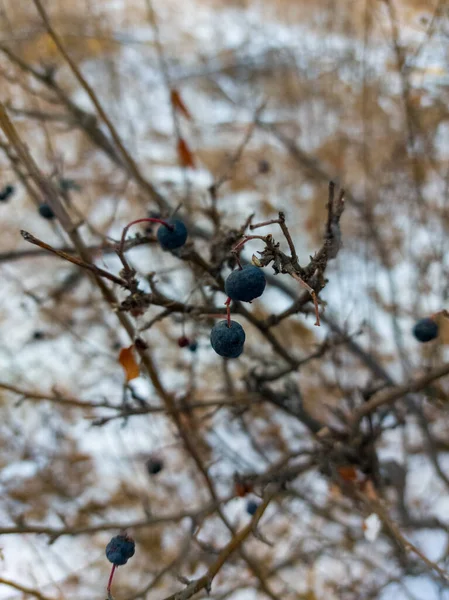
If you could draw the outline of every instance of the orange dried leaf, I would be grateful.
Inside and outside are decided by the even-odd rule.
[[[195,164],[193,155],[187,144],[183,138],[179,138],[178,145],[178,155],[181,163],[184,167],[188,167],[195,168]]]
[[[192,120],[192,116],[186,106],[180,94],[177,89],[172,89],[170,95],[172,106],[185,117],[189,120]]]
[[[337,470],[341,478],[345,481],[356,481],[358,477],[356,468],[355,467],[351,465],[346,465],[348,466],[341,466],[337,468]]]
[[[134,354],[134,347],[132,344],[130,347],[121,349],[119,355],[119,362],[122,366],[125,372],[126,380],[129,381],[139,376],[140,371],[139,366],[136,361]]]

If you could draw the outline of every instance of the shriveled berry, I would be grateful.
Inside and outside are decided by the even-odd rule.
[[[234,321],[230,321],[230,327],[228,327],[228,322],[224,320],[215,324],[211,331],[210,338],[212,347],[217,354],[226,358],[236,358],[242,354],[246,336],[244,330],[240,324]]]
[[[185,336],[180,336],[182,337],[179,337],[177,342],[179,347],[182,348],[189,346],[190,342],[191,343],[189,338]]]
[[[161,247],[165,250],[173,250],[182,247],[186,242],[188,234],[185,224],[179,219],[171,219],[166,222],[174,227],[172,229],[161,224],[157,232],[157,237]]]
[[[133,539],[126,535],[119,535],[112,538],[106,547],[106,558],[112,563],[117,566],[126,564],[129,559],[135,554],[135,543]]]
[[[417,340],[423,343],[428,342],[434,339],[438,336],[438,326],[435,320],[429,317],[418,320],[413,328],[413,334]]]
[[[258,508],[259,504],[255,501],[253,500],[249,500],[247,503],[246,507],[246,511],[249,515],[253,516],[256,512]]]
[[[195,353],[197,351],[198,347],[198,342],[195,340],[191,342],[189,346],[189,350],[193,353]]]
[[[55,214],[51,208],[48,204],[42,204],[41,206],[40,204],[38,211],[41,216],[46,219],[51,220],[55,218]]]
[[[147,471],[149,475],[155,475],[161,472],[162,470],[164,465],[162,460],[158,458],[153,457],[149,459],[148,459],[146,463],[146,465]]]
[[[2,201],[6,202],[14,192],[15,191],[13,186],[11,185],[6,185],[0,192],[0,201]]]
[[[266,285],[266,279],[264,273],[260,268],[253,265],[246,265],[240,270],[233,271],[226,280],[225,285],[225,292],[232,300],[249,302],[262,295]]]

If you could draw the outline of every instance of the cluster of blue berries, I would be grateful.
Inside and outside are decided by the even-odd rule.
[[[439,330],[437,322],[431,317],[427,317],[422,319],[418,320],[413,328],[413,334],[418,341],[425,343],[433,340],[437,338]]]
[[[255,266],[251,265],[247,265],[242,268],[232,272],[225,281],[225,291],[228,296],[228,303],[231,299],[235,301],[250,302],[263,294],[266,284],[266,279],[262,270]],[[243,327],[236,322],[229,319],[221,321],[214,325],[211,331],[210,338],[211,345],[215,352],[221,356],[227,358],[238,358],[242,353],[246,337]]]
[[[135,553],[135,543],[133,539],[125,534],[114,536],[106,546],[106,557],[113,565],[118,566],[124,565]]]

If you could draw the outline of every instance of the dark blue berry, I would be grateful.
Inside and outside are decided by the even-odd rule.
[[[0,201],[7,201],[14,192],[15,191],[13,186],[12,185],[8,185],[1,191],[0,192]]]
[[[249,302],[262,295],[266,285],[266,281],[264,273],[260,268],[252,265],[246,265],[240,270],[233,271],[226,280],[225,285],[225,292],[232,300]]]
[[[50,220],[54,219],[55,215],[53,211],[49,205],[47,204],[43,204],[41,205],[40,205],[38,210],[40,215],[44,218]]]
[[[431,318],[423,318],[418,321],[413,328],[413,334],[417,340],[424,343],[430,341],[434,339],[438,336],[438,326],[436,322]]]
[[[112,538],[106,547],[106,558],[112,563],[117,566],[126,564],[129,559],[135,554],[135,543],[133,539],[126,535],[119,535]]]
[[[259,505],[256,501],[252,500],[250,500],[247,502],[246,509],[247,513],[252,516],[256,513],[257,510]]]
[[[197,351],[198,347],[198,343],[195,339],[195,341],[192,341],[189,346],[189,350],[193,353],[195,353]]]
[[[186,242],[188,234],[185,224],[180,219],[176,219],[172,220],[167,220],[167,223],[173,226],[173,230],[161,224],[157,232],[157,237],[161,247],[165,250],[173,250],[182,247]]]
[[[242,326],[238,323],[232,320],[229,328],[227,321],[223,320],[214,325],[211,331],[210,338],[212,347],[217,354],[226,358],[236,358],[242,354],[246,336]]]
[[[162,460],[157,458],[152,458],[148,459],[146,463],[146,467],[149,475],[155,475],[162,471],[164,465]]]

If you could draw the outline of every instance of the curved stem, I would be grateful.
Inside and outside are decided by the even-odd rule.
[[[114,564],[113,564],[111,572],[109,578],[107,587],[107,591],[108,593],[110,592],[113,578],[116,568],[116,565]]]
[[[159,223],[163,225],[172,232],[174,230],[174,226],[169,223],[165,220],[157,218],[142,218],[133,221],[128,224],[123,230],[118,252],[121,256],[123,253],[123,249],[127,233],[129,229],[132,225],[144,222]]]

